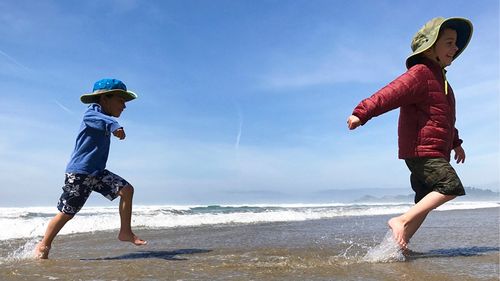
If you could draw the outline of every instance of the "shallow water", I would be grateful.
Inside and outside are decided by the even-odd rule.
[[[392,247],[386,224],[389,216],[343,217],[310,221],[169,228],[161,229],[137,230],[137,234],[150,241],[148,246],[139,247],[117,241],[115,231],[62,235],[54,242],[50,260],[40,261],[27,258],[37,239],[20,239],[1,242],[0,280],[234,280],[424,280],[428,281],[457,280],[499,280],[499,208],[472,210],[432,212],[409,245],[414,252],[404,262],[382,259],[390,256]],[[368,255],[380,260],[367,260]]]

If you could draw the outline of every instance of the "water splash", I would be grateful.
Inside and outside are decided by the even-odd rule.
[[[346,248],[337,255],[336,258],[346,262],[355,262],[359,260],[360,253],[364,252],[363,249],[367,247],[364,245],[349,239],[345,240],[340,238],[335,238],[335,240],[339,241],[339,243],[346,247]]]
[[[0,264],[4,262],[12,262],[30,259],[34,259],[34,251],[36,246],[40,240],[38,239],[40,238],[31,238],[23,245],[18,248],[12,252],[8,253],[7,257],[3,258],[0,260]]]
[[[375,263],[398,262],[405,261],[406,259],[404,254],[398,243],[394,240],[391,229],[386,234],[382,242],[378,245],[368,250],[367,254],[363,257],[362,261],[366,262]]]

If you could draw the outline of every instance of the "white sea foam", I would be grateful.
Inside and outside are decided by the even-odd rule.
[[[191,206],[176,206],[144,205],[134,206],[134,211],[132,224],[134,228],[166,228],[226,224],[245,224],[267,222],[300,221],[332,218],[343,216],[362,216],[399,214],[408,210],[413,204],[389,203],[362,203],[352,204],[334,203],[332,204],[273,204],[205,206],[201,205]],[[25,208],[0,208],[0,224],[2,228],[0,235],[0,241],[19,238],[41,237],[48,223],[57,211],[54,207],[27,207]],[[117,207],[89,207],[85,206],[80,213],[63,228],[60,234],[67,234],[100,231],[114,230],[119,228],[120,224],[119,216]],[[449,210],[500,207],[499,202],[454,202],[443,205],[437,210]]]
[[[495,201],[489,202],[462,201],[458,201],[456,202],[450,202],[443,205],[437,208],[436,210],[440,211],[455,210],[463,210],[474,209],[487,208],[491,208],[500,207],[500,202],[493,202]]]

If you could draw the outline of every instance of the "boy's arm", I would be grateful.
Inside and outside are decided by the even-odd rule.
[[[350,116],[349,116],[347,121],[348,127],[351,130],[355,129],[362,124],[361,123],[360,119],[357,116],[353,115],[352,115]]]
[[[453,149],[455,153],[454,159],[455,159],[457,164],[462,163],[464,163],[466,157],[465,152],[461,145],[459,145]]]
[[[125,139],[126,135],[124,130],[123,127],[118,128],[117,130],[113,131],[113,135],[121,140]]]
[[[119,129],[122,128],[118,122],[112,118],[102,113],[91,110],[87,110],[87,111],[84,116],[83,120],[86,125],[94,129],[95,129],[109,133],[113,133]]]
[[[463,142],[463,140],[459,138],[459,133],[458,129],[455,128],[454,131],[455,129],[453,144],[453,148],[460,146]]]
[[[417,103],[425,98],[424,91],[427,86],[427,80],[425,76],[424,70],[417,66],[412,68],[378,91],[370,97],[360,102],[353,112],[352,115],[358,118],[361,126],[372,118],[399,107],[413,103]]]
[[[465,159],[465,152],[461,145],[463,142],[464,141],[459,138],[459,134],[458,129],[455,128],[455,131],[453,145],[453,149],[455,153],[454,159],[455,159],[457,164],[461,162],[462,163],[464,163]]]

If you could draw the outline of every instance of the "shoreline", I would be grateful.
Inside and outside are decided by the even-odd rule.
[[[416,253],[404,262],[377,263],[362,261],[367,252],[380,244],[388,230],[386,225],[389,215],[350,217],[340,217],[316,220],[180,227],[175,228],[137,229],[136,234],[150,243],[146,246],[137,247],[117,240],[117,231],[99,231],[58,236],[54,242],[49,261],[41,261],[25,258],[0,263],[0,280],[6,281],[31,280],[252,280],[401,280],[422,280],[431,281],[454,280],[498,280],[499,271],[500,233],[499,227],[500,207],[470,210],[456,210],[432,212],[429,217],[410,243],[410,248]],[[26,239],[2,243],[1,256],[4,257],[26,243]]]

